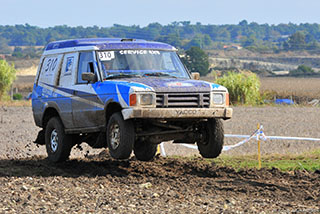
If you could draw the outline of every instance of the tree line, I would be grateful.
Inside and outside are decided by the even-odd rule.
[[[320,24],[292,24],[294,23],[273,25],[265,24],[259,24],[254,22],[248,23],[245,19],[237,24],[215,25],[204,25],[200,23],[193,24],[189,21],[173,22],[167,25],[162,25],[158,23],[152,23],[144,27],[140,27],[139,25],[127,26],[116,24],[110,27],[100,27],[96,26],[88,27],[70,27],[65,25],[45,28],[36,27],[28,24],[9,26],[11,25],[0,26],[0,53],[4,53],[12,51],[8,46],[43,46],[51,41],[76,38],[105,37],[135,38],[165,42],[186,50],[193,46],[199,47],[202,49],[224,49],[225,45],[235,43],[240,45],[245,48],[258,51],[277,51],[300,50],[320,50]]]

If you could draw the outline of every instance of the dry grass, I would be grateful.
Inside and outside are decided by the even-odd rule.
[[[32,75],[35,76],[37,71],[38,66],[37,65],[33,65],[33,66],[26,68],[17,69],[17,73],[15,73],[19,76],[28,76]]]
[[[31,105],[31,100],[15,100],[17,101],[11,100],[7,100],[9,101],[0,101],[0,107],[6,106],[7,108],[7,106],[20,107],[30,107]]]
[[[260,77],[261,86],[260,93],[265,96],[263,98],[268,100],[276,98],[291,98],[297,103],[301,104],[305,104],[310,101],[314,99],[320,99],[320,78],[312,78],[290,77]],[[214,82],[215,78],[213,74],[209,74],[209,75],[205,77],[201,77],[201,79],[207,81]]]
[[[301,102],[305,102],[314,99],[320,99],[320,78],[304,78],[284,77],[263,77],[265,78],[260,78],[261,82],[261,93],[266,93],[272,96],[276,96],[282,98],[287,98],[292,97],[297,100]]]

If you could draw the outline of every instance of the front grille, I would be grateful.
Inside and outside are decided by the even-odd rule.
[[[156,107],[159,108],[185,108],[183,107],[192,108],[200,108],[202,107],[209,108],[210,104],[210,93],[157,93],[156,98]]]

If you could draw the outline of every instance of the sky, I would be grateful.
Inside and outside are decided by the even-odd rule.
[[[28,24],[41,27],[51,27],[59,25],[78,26],[90,26],[109,27],[115,24],[119,24],[128,26],[137,25],[144,27],[151,23],[157,22],[163,25],[169,24],[175,21],[191,21],[192,24],[199,22],[203,24],[237,24],[244,19],[249,22],[256,22],[260,24],[266,24],[294,23],[298,24],[303,23],[320,23],[320,0],[212,0],[115,0],[111,1],[107,0],[0,0],[1,4],[0,11],[0,25]]]

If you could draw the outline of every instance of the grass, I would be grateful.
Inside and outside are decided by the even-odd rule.
[[[299,155],[272,155],[262,156],[261,160],[261,164],[263,168],[277,168],[283,171],[303,170],[310,171],[320,170],[320,149],[311,152]],[[257,155],[249,156],[239,156],[235,157],[222,155],[222,156],[218,158],[210,161],[217,163],[217,165],[224,166],[230,166],[237,170],[248,168],[258,168],[258,160]]]
[[[262,168],[277,168],[283,171],[305,170],[311,172],[313,172],[320,169],[320,149],[297,155],[266,155],[261,157]],[[257,155],[233,156],[226,155],[222,155],[215,159],[203,159],[204,162],[214,163],[219,166],[226,166],[231,167],[238,171],[241,169],[258,168],[258,160]],[[186,159],[195,159],[200,160],[196,157],[189,157]]]

